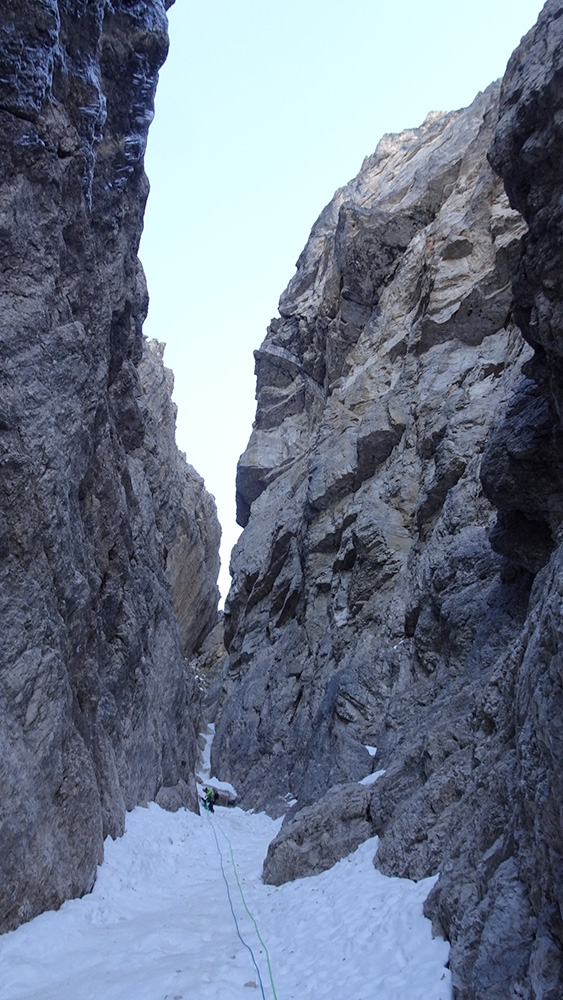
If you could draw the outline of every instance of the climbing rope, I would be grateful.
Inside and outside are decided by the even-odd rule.
[[[223,857],[213,822],[212,822],[210,813],[206,811],[213,833],[220,859],[221,872],[225,883],[229,904],[234,921],[238,937],[245,948],[249,951],[259,982],[262,996],[262,1000],[266,1000],[264,990],[263,983],[259,968],[253,951],[251,947],[243,938],[241,934],[238,922],[233,905],[230,889],[225,873],[223,861]]]
[[[267,962],[270,981],[275,1000],[278,1000],[273,978],[269,953],[266,945],[262,938],[256,921],[248,906],[240,881],[234,855],[232,844],[229,838],[216,819],[216,823],[222,835],[225,839],[229,846],[232,865],[241,898],[246,911],[252,921],[259,941],[265,953]]]

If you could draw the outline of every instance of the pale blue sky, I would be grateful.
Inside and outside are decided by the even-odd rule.
[[[171,50],[161,74],[145,167],[152,183],[141,250],[151,302],[145,333],[166,343],[165,363],[174,370],[178,411],[177,442],[216,498],[224,535],[222,589],[228,589],[228,555],[237,535],[234,510],[236,460],[247,444],[254,413],[253,350],[259,346],[315,219],[337,188],[353,177],[384,133],[420,125],[429,111],[457,109],[470,103],[478,91],[503,74],[508,57],[544,5],[538,0],[425,0],[205,0],[178,0],[169,11]]]

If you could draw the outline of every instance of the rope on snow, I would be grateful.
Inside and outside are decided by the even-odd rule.
[[[254,967],[258,977],[262,996],[262,1000],[266,1000],[264,990],[261,974],[253,951],[251,947],[243,938],[241,934],[238,922],[234,909],[229,885],[224,870],[223,857],[215,829],[209,812],[207,811],[208,818],[212,829],[220,859],[221,872],[225,883],[229,904],[234,921],[238,937],[243,945],[250,953]]]
[[[257,937],[265,952],[268,967],[270,982],[275,1000],[278,1000],[273,978],[269,953],[266,945],[262,938],[256,921],[248,906],[239,878],[237,867],[235,862],[234,853],[231,841],[218,822],[216,822],[222,835],[228,843],[230,851],[232,865],[238,887],[243,904],[247,913],[253,922]]]

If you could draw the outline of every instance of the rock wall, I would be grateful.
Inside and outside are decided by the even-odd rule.
[[[550,0],[510,62],[501,92],[495,84],[466,111],[430,116],[420,129],[385,138],[354,180],[339,192],[318,220],[256,359],[258,401],[255,428],[238,470],[239,520],[246,527],[232,557],[233,584],[225,610],[225,642],[230,661],[222,682],[212,768],[236,786],[245,804],[279,814],[292,806],[265,862],[265,880],[276,883],[325,868],[374,832],[381,838],[375,863],[386,873],[417,878],[440,871],[441,877],[426,905],[436,929],[452,941],[451,964],[456,1000],[555,1000],[563,995],[561,719],[561,468],[562,202],[563,2]],[[504,179],[511,205],[486,159],[491,142],[491,163]],[[372,785],[357,782],[381,772]]]
[[[170,375],[163,370],[158,346],[143,344],[141,329],[148,298],[137,253],[148,186],[142,166],[158,71],[167,51],[167,22],[163,0],[7,0],[0,15],[0,252],[2,273],[0,323],[1,377],[0,410],[0,626],[2,634],[0,705],[0,929],[5,930],[91,887],[105,836],[123,832],[125,810],[154,797],[166,806],[195,805],[193,703],[196,696],[185,658],[216,621],[219,531],[213,501],[175,448]]]
[[[465,693],[474,674],[481,677],[521,624],[530,577],[523,573],[501,580],[502,560],[491,551],[487,537],[495,515],[478,482],[481,455],[495,412],[510,398],[518,360],[526,350],[510,318],[512,271],[524,227],[485,158],[498,114],[498,86],[493,86],[466,111],[430,116],[420,129],[385,137],[353,182],[337,193],[316,224],[257,359],[258,404],[255,428],[238,470],[239,514],[248,524],[232,557],[233,583],[225,611],[225,637],[230,659],[227,700],[218,725],[213,753],[251,806],[282,812],[289,797],[305,807],[337,783],[357,779],[395,760],[409,719],[407,743],[424,741],[421,716],[433,712],[441,692],[450,700],[453,687]],[[364,745],[379,747],[376,764]]]

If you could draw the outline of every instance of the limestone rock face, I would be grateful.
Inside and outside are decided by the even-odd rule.
[[[0,15],[0,255],[2,276],[0,322],[1,375],[0,412],[0,626],[2,636],[0,702],[0,929],[4,930],[91,887],[105,835],[122,833],[125,810],[160,794],[172,805],[194,805],[192,700],[195,696],[185,658],[215,622],[218,527],[213,505],[199,478],[176,453],[169,376],[154,345],[143,345],[141,329],[148,302],[137,253],[148,186],[142,164],[158,71],[167,51],[167,25],[163,0],[70,0],[7,0]]]
[[[562,4],[549,0],[536,26],[510,60],[503,84],[499,123],[490,155],[491,162],[503,178],[512,204],[525,218],[529,226],[514,283],[514,315],[526,340],[536,350],[525,371],[529,378],[512,401],[505,422],[489,445],[483,483],[500,512],[495,537],[495,546],[523,565],[527,561],[537,570],[547,561],[563,518],[563,479],[561,427],[563,420],[563,302],[561,276],[563,268],[563,207],[560,200],[563,187],[563,141],[558,123],[561,115],[563,59],[561,46]]]
[[[487,671],[520,624],[529,578],[500,579],[502,560],[492,552],[487,537],[495,515],[478,482],[481,454],[495,413],[511,396],[517,362],[527,350],[510,319],[511,275],[524,227],[485,158],[497,117],[498,86],[493,86],[466,111],[430,116],[420,129],[385,137],[353,182],[338,192],[315,225],[292,282],[280,301],[281,319],[274,320],[257,357],[258,406],[254,431],[238,470],[240,520],[250,519],[232,556],[233,584],[225,611],[225,641],[230,660],[226,696],[213,749],[219,774],[233,783],[249,805],[281,813],[290,797],[306,806],[336,784],[356,779],[397,759],[398,745],[416,732],[420,754],[441,692],[464,691]],[[364,745],[379,746],[376,766]],[[415,787],[423,779],[417,761]]]
[[[525,565],[531,554],[544,568],[536,576],[527,622],[520,642],[521,662],[515,690],[516,766],[508,840],[513,835],[520,895],[524,897],[518,916],[521,924],[527,919],[530,950],[519,961],[528,961],[529,996],[550,998],[563,995],[563,825],[561,817],[563,761],[561,738],[563,719],[561,657],[563,646],[563,552],[561,546],[563,514],[563,366],[563,142],[560,125],[563,113],[563,2],[548,0],[535,27],[524,39],[509,62],[502,89],[499,122],[491,152],[491,163],[503,177],[512,205],[520,211],[529,225],[514,283],[514,312],[523,334],[535,351],[527,367],[526,401],[521,391],[512,398],[505,420],[489,443],[485,466],[487,491],[499,508],[499,522],[495,533],[497,543],[514,563]],[[496,912],[506,905],[502,893],[494,903]],[[507,495],[508,481],[515,487],[511,497]]]
[[[510,61],[502,89],[493,86],[466,111],[430,117],[419,130],[385,138],[354,181],[338,193],[316,224],[256,361],[258,390],[255,428],[238,470],[239,519],[246,526],[232,558],[233,584],[225,612],[225,643],[230,663],[223,680],[212,769],[234,783],[244,803],[279,814],[292,806],[265,860],[264,879],[274,883],[324,869],[370,834],[381,837],[375,862],[385,873],[418,878],[441,871],[426,910],[452,943],[451,964],[456,1000],[555,1000],[563,995],[561,681],[562,615],[561,489],[563,176],[560,123],[563,112],[563,2],[551,0]],[[504,179],[511,203],[486,162],[491,141],[490,162]],[[372,785],[357,782],[375,771],[384,771]]]
[[[176,408],[171,399],[173,388],[173,373],[162,365],[164,346],[153,340],[144,342],[143,356],[138,368],[144,406],[145,431],[142,449],[135,456],[141,484],[143,477],[149,479],[152,493],[148,501],[155,507],[155,516],[166,576],[171,588],[173,607],[179,627],[184,652],[187,658],[197,649],[215,624],[217,614],[220,531],[213,497],[205,489],[203,480],[178,450],[175,441]]]
[[[289,813],[280,831],[269,846],[263,869],[263,880],[269,884],[280,885],[287,881],[316,874],[326,870],[339,860],[355,850],[364,841],[373,835],[373,824],[370,812],[370,790],[359,783],[335,786],[316,802],[298,811],[294,818]]]

